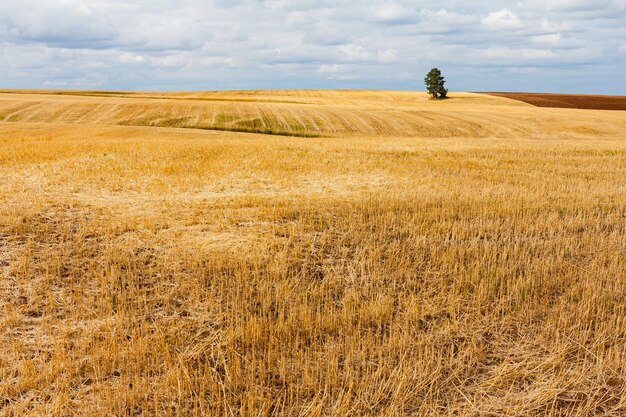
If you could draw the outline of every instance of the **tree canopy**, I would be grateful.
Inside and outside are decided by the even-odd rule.
[[[424,80],[429,94],[433,99],[443,99],[447,98],[448,90],[444,86],[445,80],[438,68],[434,68],[429,71]]]

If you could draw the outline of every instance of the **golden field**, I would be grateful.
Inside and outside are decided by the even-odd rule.
[[[431,102],[422,93],[358,91],[271,91],[184,93],[0,91],[0,416],[626,416],[626,116],[625,112],[542,108],[499,97],[457,93],[445,102]]]

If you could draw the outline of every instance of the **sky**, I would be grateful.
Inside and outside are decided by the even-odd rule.
[[[0,0],[0,88],[179,90],[317,88],[424,90],[423,78],[431,67],[440,67],[451,91],[518,91],[617,94],[626,95],[626,0],[531,0],[519,1],[325,0]]]

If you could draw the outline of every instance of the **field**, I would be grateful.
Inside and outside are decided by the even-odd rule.
[[[434,102],[421,93],[358,91],[268,91],[197,93],[6,91],[0,92],[0,416],[625,416],[626,408],[626,113],[538,107],[501,97],[456,93],[448,101]]]
[[[567,94],[529,93],[484,93],[490,95],[503,97],[518,100],[540,107],[567,108],[605,110],[626,110],[626,96],[581,95]]]

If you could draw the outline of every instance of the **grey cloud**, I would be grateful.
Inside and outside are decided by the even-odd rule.
[[[4,3],[0,7],[0,18],[6,39],[24,43],[31,42],[39,42],[55,46],[74,47],[79,48],[83,47],[98,48],[104,47],[113,40],[115,33],[106,19],[95,14],[94,10],[86,5],[66,3],[58,4],[40,4],[34,1],[24,1],[14,7],[10,4]]]
[[[325,87],[422,89],[420,78],[432,66],[442,67],[452,89],[471,90],[494,80],[505,89],[554,90],[626,94],[626,4],[621,0],[532,0],[521,2],[494,0],[485,4],[452,0],[441,0],[437,5],[421,0],[159,0],[91,0],[4,0],[0,5],[0,55],[6,63],[0,76],[0,87],[42,87],[54,85],[81,88],[200,89],[222,88]],[[613,80],[613,84],[579,81],[598,75]]]

